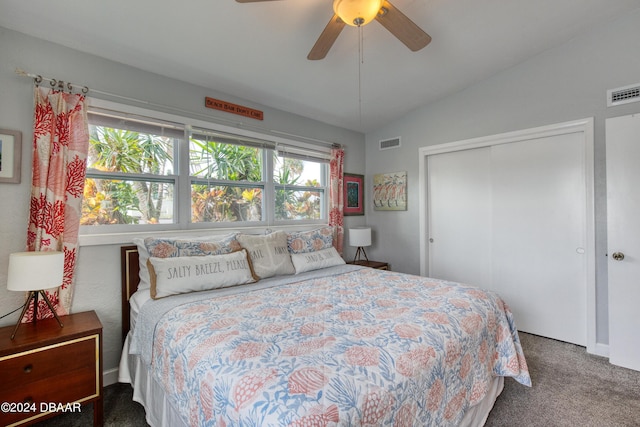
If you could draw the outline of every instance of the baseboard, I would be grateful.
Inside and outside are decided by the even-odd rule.
[[[593,354],[607,358],[609,358],[609,344],[597,343],[596,344],[593,350],[594,350],[592,354]]]
[[[105,387],[114,384],[118,382],[118,378],[119,370],[118,368],[114,368],[109,370],[103,371],[103,386]]]

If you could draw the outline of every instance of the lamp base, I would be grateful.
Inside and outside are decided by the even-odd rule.
[[[369,262],[365,249],[361,246],[358,246],[356,252],[353,263],[354,262],[355,263],[359,261],[361,261],[361,256],[363,255],[367,262]]]
[[[27,301],[25,304],[15,328],[11,336],[11,340],[14,339],[18,329],[25,314],[29,307],[32,300],[33,300],[34,311],[33,316],[33,323],[36,323],[37,319],[38,301],[38,294],[41,294],[43,298],[47,304],[61,328],[63,327],[63,323],[60,320],[53,306],[43,290],[37,291],[30,291]]]

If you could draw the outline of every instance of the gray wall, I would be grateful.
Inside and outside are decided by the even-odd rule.
[[[369,202],[367,221],[375,231],[375,242],[369,257],[389,261],[394,270],[418,274],[420,270],[418,228],[419,224],[418,187],[418,149],[425,146],[451,142],[591,117],[595,117],[595,165],[597,320],[597,343],[608,344],[608,316],[606,238],[605,118],[640,112],[640,103],[606,108],[606,90],[640,82],[640,10],[621,19],[593,29],[560,47],[545,52],[538,56],[430,105],[425,106],[366,136],[366,179],[370,188],[373,174],[408,170],[408,210],[404,212],[375,212]],[[378,140],[401,136],[403,144],[399,150],[378,151]]]
[[[0,184],[0,292],[0,316],[18,307],[23,303],[22,294],[5,290],[9,253],[25,250],[31,174],[31,150],[33,115],[33,87],[31,79],[15,75],[15,69],[20,68],[32,73],[85,85],[98,90],[174,107],[194,112],[194,118],[201,119],[203,114],[213,118],[247,122],[251,120],[204,108],[204,97],[208,96],[263,110],[265,118],[263,122],[249,123],[266,131],[273,130],[328,141],[336,141],[345,145],[345,172],[365,174],[364,135],[239,99],[224,93],[224,89],[198,87],[56,45],[0,27],[0,128],[19,130],[23,136],[22,184]],[[107,371],[117,368],[121,349],[120,324],[120,273],[119,244],[80,247],[72,311],[95,310],[104,325],[104,366]],[[345,219],[345,228],[364,224],[364,217],[349,217]],[[0,326],[16,323],[18,317],[17,313],[0,320]],[[346,246],[345,257],[353,256],[353,249]],[[103,95],[96,94],[92,96],[109,99]],[[163,109],[169,113],[178,114],[172,110]]]

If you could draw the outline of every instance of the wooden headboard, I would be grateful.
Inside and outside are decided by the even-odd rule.
[[[122,334],[123,344],[130,327],[130,314],[129,299],[137,290],[139,283],[139,256],[137,246],[132,245],[130,246],[123,246],[120,248],[121,252],[121,279],[122,293],[121,297],[122,303]]]

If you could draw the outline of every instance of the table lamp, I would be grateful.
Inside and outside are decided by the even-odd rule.
[[[12,341],[24,316],[30,306],[31,301],[33,301],[33,323],[37,321],[38,300],[38,296],[41,295],[61,327],[64,327],[44,290],[58,287],[62,284],[64,271],[64,253],[55,251],[47,251],[43,252],[20,252],[10,254],[7,284],[7,289],[11,291],[16,291],[29,292],[27,300],[11,337]]]
[[[364,247],[372,245],[371,236],[371,227],[358,227],[349,229],[349,245],[357,247],[356,253],[353,262],[356,263],[361,260],[361,256],[363,255],[367,262],[369,261]]]

